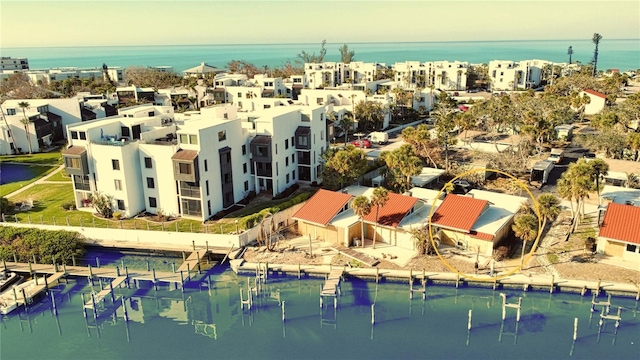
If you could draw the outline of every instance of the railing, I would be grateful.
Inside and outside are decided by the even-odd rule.
[[[91,140],[92,145],[93,144],[102,145],[116,146],[120,146],[120,147],[128,145],[130,142],[126,140],[125,141],[119,140]]]

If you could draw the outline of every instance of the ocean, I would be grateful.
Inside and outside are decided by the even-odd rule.
[[[1,48],[2,56],[29,58],[30,69],[40,69],[60,67],[99,68],[104,63],[111,67],[146,66],[172,66],[175,72],[179,72],[198,65],[202,62],[218,67],[224,67],[232,60],[245,60],[259,67],[266,65],[270,67],[281,66],[288,61],[295,62],[299,53],[304,50],[308,53],[319,53],[320,43],[301,44],[174,45],[160,46],[107,46],[85,47],[7,48]],[[538,40],[534,41],[480,41],[458,42],[419,42],[349,43],[349,49],[355,51],[355,61],[384,63],[389,66],[396,62],[411,61],[420,61],[457,60],[472,63],[487,63],[492,60],[518,60],[538,59],[560,62],[568,62],[567,50],[570,45],[574,51],[572,60],[587,63],[592,60],[594,45],[590,40]],[[622,71],[640,69],[640,39],[613,40],[603,39],[599,47],[598,69],[618,68]],[[338,49],[342,44],[326,44],[327,53],[324,61],[340,61],[340,54]]]

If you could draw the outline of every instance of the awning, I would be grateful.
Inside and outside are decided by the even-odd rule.
[[[256,135],[251,142],[251,144],[270,144],[271,142],[271,138],[270,136],[262,135]]]
[[[62,155],[65,156],[80,156],[86,153],[86,148],[81,146],[72,146],[62,151]]]
[[[172,160],[189,160],[191,161],[197,158],[198,154],[198,152],[193,150],[188,150],[180,149],[172,156]]]

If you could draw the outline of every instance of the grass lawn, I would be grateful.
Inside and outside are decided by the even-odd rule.
[[[43,177],[47,174],[55,170],[57,167],[50,166],[24,165],[30,172],[32,177],[30,179],[21,181],[13,182],[1,185],[0,186],[0,196],[3,197],[10,193],[19,189]]]
[[[66,173],[64,170],[64,169],[59,171],[47,179],[47,181],[52,181],[67,182],[71,182],[71,177],[66,175]]]
[[[11,155],[0,156],[0,162],[10,162],[30,164],[39,164],[58,165],[62,164],[61,150],[51,151],[52,152],[31,154]]]

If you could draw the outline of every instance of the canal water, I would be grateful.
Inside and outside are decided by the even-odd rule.
[[[163,285],[156,289],[150,283],[142,282],[115,290],[115,296],[124,296],[129,321],[125,321],[121,301],[116,302],[119,307],[111,307],[109,298],[96,323],[90,310],[84,318],[81,294],[89,295],[93,287],[84,279],[75,279],[52,290],[58,314],[54,316],[51,296],[45,297],[25,311],[2,317],[0,327],[0,359],[168,359],[185,358],[256,359],[371,359],[516,358],[522,359],[559,358],[636,358],[640,350],[640,309],[635,299],[612,297],[611,313],[615,314],[620,306],[622,321],[615,336],[614,322],[608,321],[598,337],[600,310],[590,313],[591,298],[572,294],[550,294],[542,292],[494,291],[490,289],[428,286],[425,301],[417,292],[410,301],[408,284],[370,282],[354,279],[343,281],[337,311],[329,300],[321,310],[319,298],[323,280],[271,277],[254,302],[251,311],[240,309],[240,288],[246,299],[248,277],[237,275],[225,267],[215,267],[198,282],[189,283],[184,292],[172,285]],[[521,319],[517,324],[515,309],[507,308],[506,321],[501,321],[501,292],[506,293],[510,304],[522,297]],[[577,342],[573,343],[574,320],[579,318]],[[469,310],[472,310],[472,331],[467,330]],[[375,325],[371,324],[371,304],[375,308]],[[282,308],[279,303],[284,303],[286,321],[282,322]],[[97,281],[92,290],[100,291]]]

